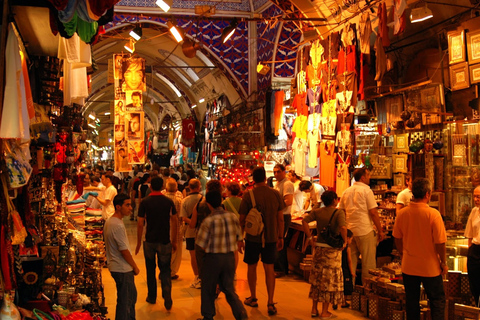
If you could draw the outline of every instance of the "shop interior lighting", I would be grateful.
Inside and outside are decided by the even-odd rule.
[[[432,11],[428,8],[426,4],[425,5],[420,7],[414,8],[411,10],[410,19],[411,23],[414,23],[424,21],[433,17],[433,15]]]
[[[89,118],[93,120],[95,120],[96,119],[95,115],[91,114],[89,114]]]
[[[193,109],[197,107],[197,105],[195,104],[191,106],[191,109]]]
[[[129,34],[135,41],[139,41],[141,39],[142,35],[142,28],[140,26],[136,26],[133,30],[131,30]]]
[[[128,52],[133,53],[134,53],[135,49],[135,41],[132,39],[130,39],[129,42],[126,43],[124,47]]]
[[[199,99],[199,103],[203,103],[205,100],[206,99],[203,98]]]
[[[90,126],[90,127],[95,129],[95,125],[94,125],[90,123],[87,125]]]
[[[182,40],[183,42],[183,37],[182,33],[183,33],[179,27],[178,29],[176,25],[170,21],[168,21],[167,24],[167,26],[169,30],[174,37],[177,42],[180,43]]]
[[[223,30],[221,38],[222,43],[224,43],[230,39],[235,32],[236,29],[238,25],[238,23],[237,19],[233,19],[229,26],[228,26]]]
[[[92,140],[87,140],[89,139],[85,140],[85,142],[90,143],[92,143]]]
[[[103,115],[107,116],[111,114],[110,112],[105,112],[105,114]]]
[[[156,3],[156,5],[160,7],[164,12],[168,12],[172,5],[173,1],[174,0],[157,0]]]

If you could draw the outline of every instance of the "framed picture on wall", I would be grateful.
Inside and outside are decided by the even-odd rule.
[[[456,216],[456,222],[461,222],[462,224],[466,224],[468,220],[468,217],[472,209],[473,197],[472,193],[456,192],[453,197],[454,201],[454,212]]]
[[[451,89],[452,91],[464,89],[468,88],[470,86],[469,77],[468,63],[467,62],[463,62],[452,66],[450,66],[450,81]]]
[[[394,186],[398,186],[403,188],[405,185],[405,175],[401,173],[399,174],[394,174],[393,181]]]
[[[480,63],[478,64],[477,64],[469,66],[470,76],[470,82],[471,84],[480,83]]]
[[[406,173],[408,172],[407,163],[408,156],[407,154],[403,154],[401,155],[394,155],[392,156],[393,160],[393,172],[398,173]]]
[[[409,152],[408,141],[408,133],[406,134],[399,134],[395,135],[394,143],[394,147],[393,152],[397,153],[398,152],[403,152],[407,153]]]
[[[475,31],[467,33],[467,40],[468,56],[468,60],[470,64],[472,64],[480,62],[480,30]]]
[[[449,32],[448,35],[449,61],[449,64],[454,64],[460,62],[466,62],[465,41],[465,31],[464,30],[460,31]]]

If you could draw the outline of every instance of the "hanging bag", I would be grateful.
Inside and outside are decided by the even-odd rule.
[[[1,179],[4,191],[5,201],[6,199],[7,204],[8,218],[11,218],[13,223],[13,235],[11,239],[12,245],[17,245],[22,244],[27,236],[27,233],[21,218],[9,196],[6,182],[5,175],[1,175]]]
[[[343,239],[340,234],[335,235],[331,228],[331,223],[334,216],[337,211],[337,209],[335,209],[335,210],[331,216],[328,225],[321,230],[320,233],[323,238],[327,244],[333,248],[342,248],[344,243]]]
[[[252,190],[250,188],[249,193],[250,191],[250,196],[252,203],[252,207],[248,213],[245,220],[245,232],[250,235],[255,236],[257,236],[263,233],[264,227],[263,219],[262,214],[256,207],[256,205],[254,195]]]

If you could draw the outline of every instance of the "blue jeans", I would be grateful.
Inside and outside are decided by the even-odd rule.
[[[403,273],[403,279],[406,296],[406,314],[408,320],[420,320],[420,308],[419,304],[420,298],[420,284],[422,283],[430,304],[431,314],[431,320],[445,320],[445,296],[442,275],[434,277],[425,277],[409,275]]]
[[[171,259],[172,247],[171,243],[167,244],[143,242],[147,278],[148,299],[154,301],[157,296],[156,267],[156,262],[155,258],[157,258],[158,264],[160,271],[160,276],[162,291],[162,296],[166,303],[171,301]]]
[[[110,272],[116,284],[117,294],[116,315],[115,320],[135,320],[135,305],[137,298],[137,292],[134,281],[134,275],[133,271],[124,273],[116,272]]]
[[[238,320],[247,318],[247,314],[243,305],[235,291],[234,283],[235,263],[234,252],[228,253],[205,253],[203,264],[200,275],[202,280],[201,293],[201,313],[204,319],[213,319],[216,313],[215,307],[216,291],[217,283],[221,290],[225,294],[227,301],[231,308],[235,319]]]

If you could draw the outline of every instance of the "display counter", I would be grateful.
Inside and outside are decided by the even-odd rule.
[[[285,244],[287,247],[287,254],[289,266],[289,270],[299,274],[303,275],[303,272],[300,268],[300,264],[303,260],[307,254],[311,253],[311,249],[305,235],[301,218],[299,219],[291,221],[290,227],[287,233]],[[312,221],[314,222],[309,223],[309,226],[312,236],[316,236],[316,221]]]

